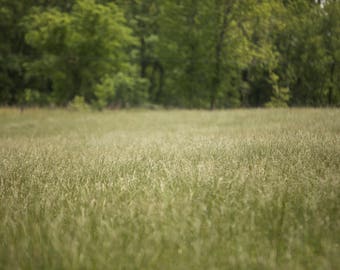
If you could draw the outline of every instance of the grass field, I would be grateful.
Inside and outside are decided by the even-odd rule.
[[[315,109],[204,111],[144,111],[76,112],[57,110],[28,110],[21,114],[15,109],[0,109],[0,269],[196,269],[340,269],[340,109]]]

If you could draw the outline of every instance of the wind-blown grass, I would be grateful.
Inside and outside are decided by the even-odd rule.
[[[23,114],[11,109],[1,109],[0,117],[0,269],[259,269],[337,269],[340,263],[340,111],[335,109],[240,110],[211,112],[203,111],[123,111],[98,113],[38,110],[27,110]]]

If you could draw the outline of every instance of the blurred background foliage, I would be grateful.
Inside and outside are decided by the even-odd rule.
[[[0,104],[7,106],[68,106],[79,107],[81,102],[94,108],[120,108],[149,105],[186,108],[203,108],[208,109],[238,107],[332,106],[340,106],[340,2],[336,0],[321,1],[307,0],[240,0],[179,0],[119,0],[113,1],[77,0],[73,1],[39,0],[0,0]]]

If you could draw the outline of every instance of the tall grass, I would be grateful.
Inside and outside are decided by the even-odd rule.
[[[1,109],[0,114],[0,269],[220,269],[340,269],[340,110],[314,109],[207,111],[123,111],[98,113],[37,110],[27,110],[23,114],[11,109]]]

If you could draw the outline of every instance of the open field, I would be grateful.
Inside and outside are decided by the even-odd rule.
[[[27,110],[22,114],[12,109],[0,109],[0,269],[254,269],[340,269],[340,110],[332,109],[244,110],[220,111],[130,111],[100,112],[73,112],[54,110]]]

